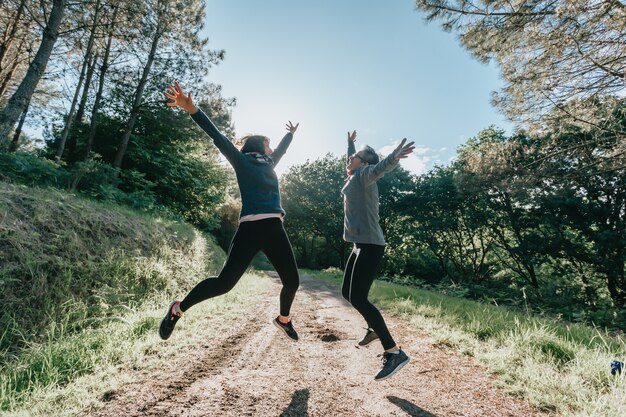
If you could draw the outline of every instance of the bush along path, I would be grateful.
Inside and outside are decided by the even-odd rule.
[[[222,321],[219,316],[190,321],[195,310],[190,310],[166,343],[171,345],[182,344],[180,349],[170,348],[160,364],[149,371],[137,367],[134,381],[99,394],[99,399],[77,414],[84,416],[317,416],[533,416],[545,415],[524,401],[505,395],[494,387],[493,378],[472,358],[435,343],[426,335],[418,332],[396,318],[390,317],[388,322],[394,335],[411,358],[411,362],[390,379],[376,383],[373,378],[381,365],[381,347],[375,342],[364,348],[357,348],[357,341],[364,333],[362,318],[341,297],[337,285],[303,276],[292,312],[294,324],[300,335],[298,343],[290,340],[270,323],[276,312],[279,281],[275,276],[270,288],[259,301],[220,332],[194,345],[182,342],[191,325],[197,337]]]

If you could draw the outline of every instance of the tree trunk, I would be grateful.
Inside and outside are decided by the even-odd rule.
[[[7,89],[10,81],[12,79],[13,75],[19,64],[19,59],[15,59],[10,69],[2,81],[0,85],[0,98],[3,96]]]
[[[45,70],[53,48],[59,34],[59,28],[63,19],[66,5],[66,0],[53,0],[53,6],[45,29],[43,35],[41,43],[33,61],[30,65],[26,74],[15,93],[11,97],[6,105],[0,112],[0,147],[7,145],[8,136],[10,132],[20,116],[25,110]]]
[[[97,63],[98,59],[98,52],[93,56],[89,56],[89,61],[87,73],[84,85],[86,86],[83,90],[78,109],[75,116],[75,122],[82,122],[84,115],[88,97],[89,89]]]
[[[15,152],[17,149],[19,140],[26,117],[28,113],[29,105],[31,103],[27,103],[27,105],[24,111],[21,116],[17,126],[15,130],[13,138],[11,143],[9,147],[9,152]]]
[[[539,289],[539,285],[537,276],[533,264],[528,264],[530,265],[526,265],[526,267],[530,280],[531,285],[536,289]]]
[[[12,18],[13,22],[11,28],[5,41],[0,44],[0,74],[4,69],[3,62],[7,51],[10,49],[11,45],[15,39],[19,22],[25,6],[26,0],[21,0],[21,1],[15,16]]]
[[[116,7],[113,14],[109,28],[108,38],[103,60],[101,65],[98,83],[98,89],[95,97],[94,104],[91,115],[90,128],[82,160],[86,160],[88,158],[93,146],[93,143],[97,129],[97,116],[99,111],[101,98],[102,97],[106,73],[108,69],[108,61],[109,59],[113,36],[113,29],[117,14],[119,9]]]
[[[163,33],[161,26],[166,17],[164,12],[162,10],[158,10],[158,20],[151,46],[147,61],[144,67],[140,81],[135,92],[131,113],[120,142],[120,145],[113,164],[115,168],[120,168],[127,149],[128,143],[136,121],[139,115],[141,102],[145,86],[153,64],[157,49],[158,43]]]
[[[624,270],[623,251],[617,251],[615,259],[612,260],[605,263],[604,268],[607,279],[607,285],[611,298],[616,306],[622,309],[626,307],[626,282],[624,274]]]
[[[74,116],[74,123],[81,123],[83,120],[85,109],[88,97],[89,89],[95,68],[98,61],[98,54],[97,50],[95,54],[88,57],[88,67],[81,98],[77,111]],[[76,135],[70,135],[66,145],[67,151],[67,158],[68,162],[74,162],[79,158],[76,153],[77,139]]]
[[[59,141],[55,158],[58,162],[61,158],[64,151],[67,138],[72,125],[74,113],[85,75],[88,66],[89,58],[94,42],[96,29],[98,22],[98,17],[100,9],[100,0],[97,0],[95,6],[94,16],[90,34],[81,71],[77,84],[69,112],[67,116],[65,125]],[[87,90],[86,86],[85,84],[85,90]]]

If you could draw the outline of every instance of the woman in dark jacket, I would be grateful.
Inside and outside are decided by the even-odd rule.
[[[238,228],[232,240],[225,265],[217,277],[210,277],[198,283],[182,301],[175,300],[170,305],[160,325],[159,334],[164,341],[170,337],[179,318],[192,306],[202,301],[227,293],[234,287],[258,252],[263,251],[279,275],[283,286],[280,295],[280,313],[272,322],[292,340],[298,340],[298,335],[293,327],[290,317],[290,309],[299,285],[299,276],[293,251],[282,222],[285,212],[281,205],[278,181],[274,168],[285,153],[291,142],[299,124],[294,125],[290,122],[286,125],[288,132],[273,152],[269,145],[269,138],[257,134],[245,138],[240,152],[216,127],[203,111],[194,105],[190,92],[186,96],[176,81],[174,86],[169,85],[165,96],[173,100],[168,106],[179,107],[189,113],[194,121],[211,137],[215,145],[234,168],[241,194],[242,204]]]

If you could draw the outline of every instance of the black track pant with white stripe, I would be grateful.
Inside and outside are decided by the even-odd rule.
[[[278,217],[254,221],[242,222],[239,226],[232,240],[226,262],[220,273],[217,277],[210,277],[198,283],[182,301],[180,307],[183,312],[199,302],[227,293],[234,287],[250,264],[253,258],[259,251],[263,251],[279,275],[283,285],[280,295],[280,315],[288,316],[299,285],[299,276],[293,251],[282,222]]]
[[[379,310],[368,300],[368,295],[384,253],[384,246],[372,244],[365,244],[355,243],[353,250],[348,260],[344,274],[342,289],[342,294],[344,298],[350,302],[365,319],[369,327],[375,331],[379,337],[383,347],[386,351],[396,345]]]

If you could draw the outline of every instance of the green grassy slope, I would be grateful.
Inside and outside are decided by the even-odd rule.
[[[156,317],[138,317],[137,312],[159,307],[174,295],[182,295],[200,279],[216,271],[223,263],[226,254],[213,242],[187,224],[152,218],[110,205],[103,205],[58,191],[42,190],[0,183],[0,359],[0,409],[12,408],[38,389],[66,384],[78,376],[89,372],[99,363],[116,361],[121,351],[107,348],[121,341],[111,335],[111,325],[123,323],[123,338],[140,338],[147,332],[156,331]]]

